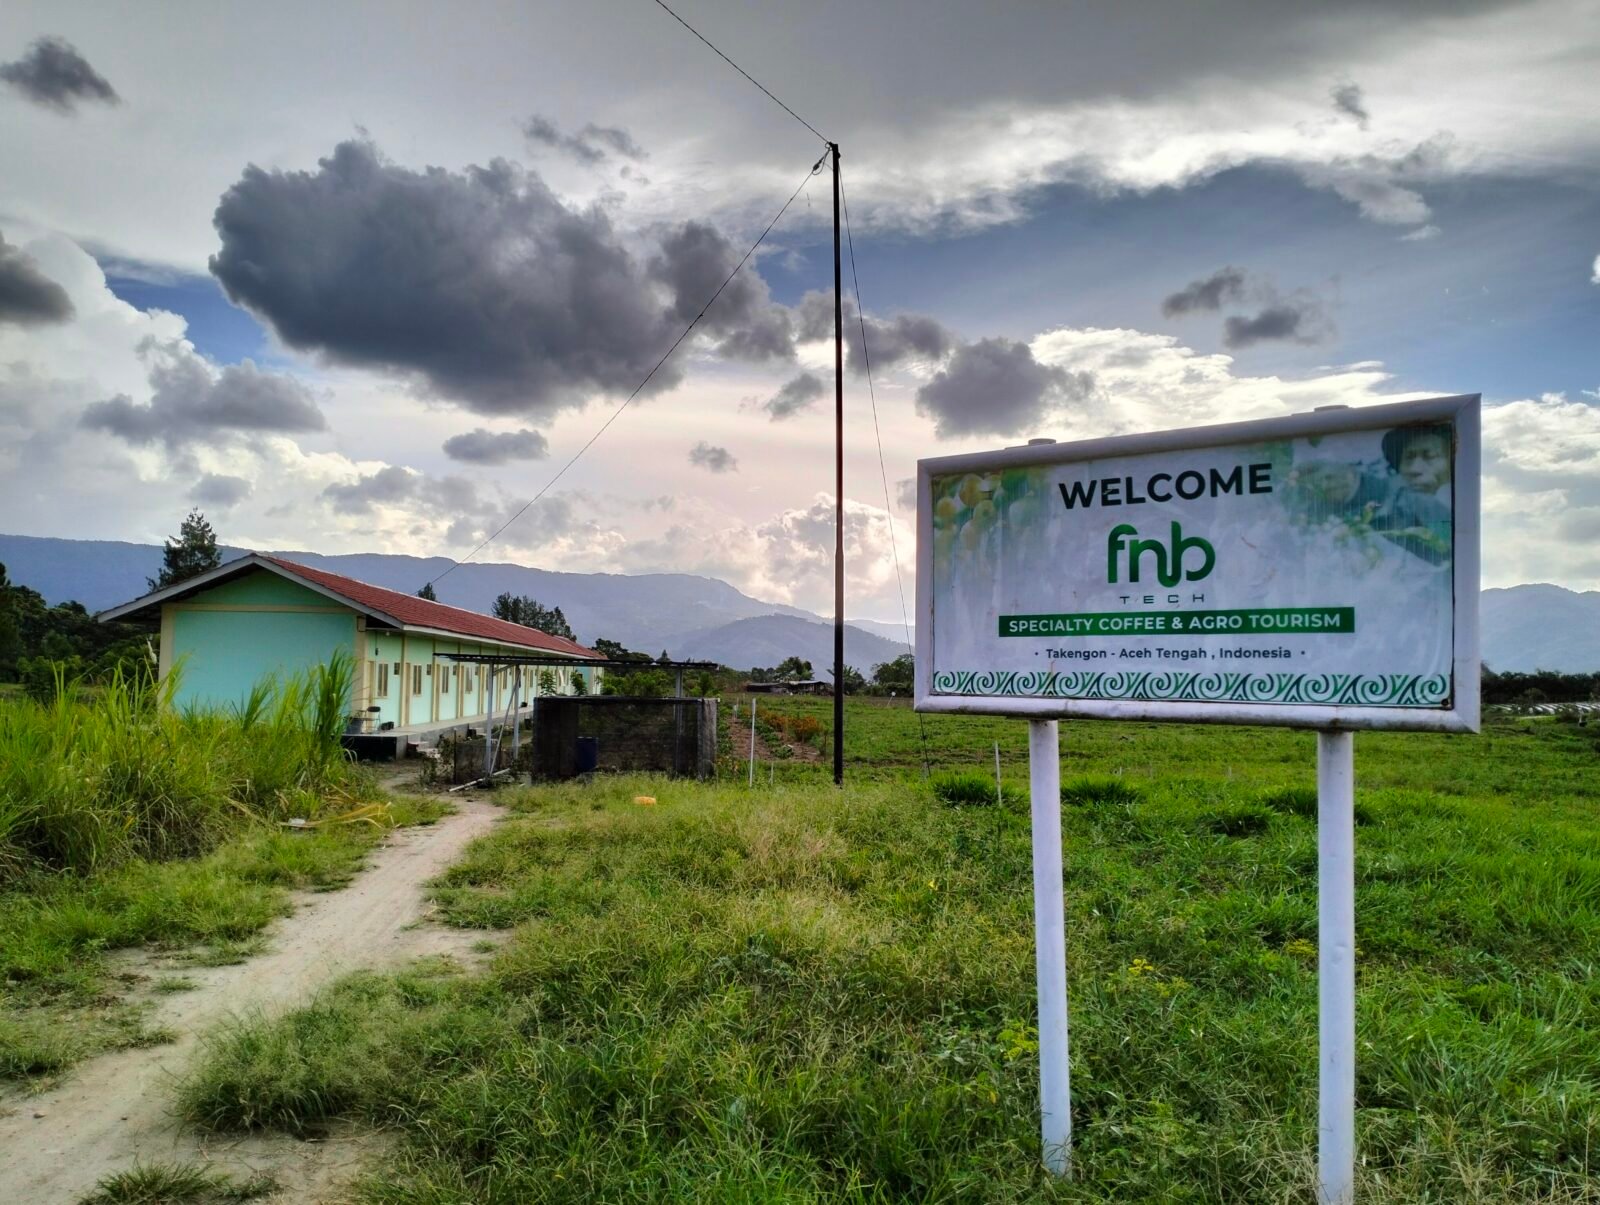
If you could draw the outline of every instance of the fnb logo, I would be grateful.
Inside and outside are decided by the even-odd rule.
[[[1156,540],[1128,539],[1139,535],[1136,528],[1127,524],[1118,525],[1109,532],[1107,548],[1108,583],[1118,583],[1119,563],[1126,557],[1128,583],[1139,583],[1142,563],[1146,553],[1154,553],[1156,578],[1163,587],[1177,586],[1183,580],[1196,581],[1209,576],[1215,565],[1214,547],[1202,537],[1183,537],[1178,521],[1171,524],[1171,549]],[[1187,552],[1197,549],[1204,560],[1199,568],[1185,571],[1184,564]]]

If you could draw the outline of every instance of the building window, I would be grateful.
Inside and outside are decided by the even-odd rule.
[[[376,697],[387,698],[389,691],[389,667],[387,663],[377,665],[377,678],[375,690]]]
[[[440,691],[441,695],[448,695],[450,690],[451,672],[449,667],[445,667],[444,671],[440,676]]]
[[[463,693],[470,695],[474,692],[474,676],[471,667],[462,667],[463,679]]]
[[[421,694],[423,689],[423,675],[421,666],[412,666],[412,694]]]

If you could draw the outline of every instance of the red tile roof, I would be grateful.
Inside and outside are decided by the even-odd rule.
[[[573,641],[493,617],[376,586],[278,557],[262,556],[262,560],[268,561],[290,573],[351,601],[358,606],[378,611],[410,627],[423,627],[459,635],[580,657],[600,658],[598,653]]]

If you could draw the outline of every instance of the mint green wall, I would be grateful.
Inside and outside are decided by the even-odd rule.
[[[309,589],[266,570],[256,569],[251,572],[195,595],[189,600],[190,604],[202,606],[305,606],[334,608],[354,614],[353,610],[345,607],[337,600]]]
[[[403,688],[403,668],[396,670],[396,664],[402,662],[401,638],[398,633],[376,632],[369,628],[366,633],[368,665],[362,668],[363,682],[376,692],[379,678],[376,668],[380,664],[386,664],[389,670],[386,693],[372,695],[368,703],[380,708],[373,721],[373,729],[385,722],[400,725],[400,701]]]
[[[405,676],[406,724],[411,725],[430,723],[435,719],[433,706],[434,676],[437,672],[434,659],[435,641],[428,637],[420,637],[407,634],[404,639],[407,668]],[[412,690],[412,677],[418,678],[418,690]],[[421,669],[421,675],[413,675],[413,667]]]
[[[172,618],[172,664],[181,664],[179,688],[174,699],[179,706],[225,707],[243,700],[257,681],[269,675],[285,676],[326,662],[339,649],[354,657],[356,628],[355,612],[326,613],[262,611],[190,610],[179,604]]]
[[[512,671],[504,671],[492,696],[484,666],[458,664],[435,656],[454,652],[485,655],[506,654],[509,650],[472,641],[408,634],[370,628],[358,638],[357,611],[329,597],[285,579],[266,569],[259,569],[163,608],[164,660],[182,664],[177,704],[226,707],[245,698],[257,681],[270,674],[284,676],[322,664],[338,649],[359,658],[352,708],[377,705],[372,725],[420,726],[485,719],[492,698],[496,714],[503,713],[511,697]],[[536,690],[538,670],[526,668],[520,699],[531,703]],[[379,665],[388,667],[387,692],[377,693]],[[560,692],[569,690],[570,671],[557,668]],[[413,667],[421,668],[420,690],[413,690]],[[598,672],[587,669],[592,691],[598,689]],[[449,692],[439,689],[448,673]],[[469,678],[474,689],[463,690]]]
[[[436,719],[442,723],[453,722],[459,714],[459,701],[455,678],[454,663],[447,660],[438,660],[435,665],[434,697]],[[436,652],[449,652],[457,650],[460,643],[455,641],[435,640]]]

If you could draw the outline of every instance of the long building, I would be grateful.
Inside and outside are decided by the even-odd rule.
[[[178,666],[178,706],[225,707],[243,700],[260,679],[308,670],[343,650],[357,667],[350,708],[369,730],[451,724],[483,718],[505,706],[516,675],[522,675],[520,694],[524,700],[536,693],[540,669],[453,663],[447,655],[546,657],[563,661],[553,669],[558,694],[573,693],[575,675],[584,675],[583,689],[597,692],[601,655],[575,642],[479,613],[375,586],[278,557],[250,553],[195,577],[102,612],[98,619],[160,621],[159,669],[163,677]]]

